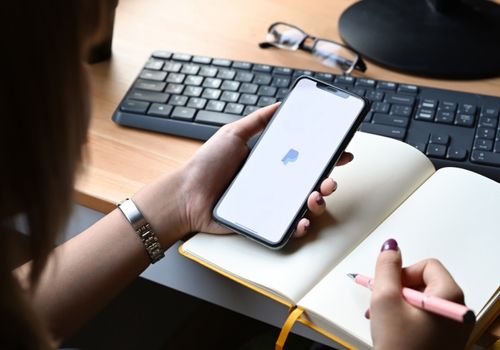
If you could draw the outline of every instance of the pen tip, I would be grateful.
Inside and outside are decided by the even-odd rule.
[[[355,279],[357,275],[358,274],[351,273],[349,273],[346,275],[352,279]]]

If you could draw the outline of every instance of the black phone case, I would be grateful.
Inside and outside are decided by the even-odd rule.
[[[322,85],[317,88],[335,92],[341,92],[358,98],[364,101],[364,106],[351,128],[347,133],[338,148],[338,150],[331,158],[312,190],[318,190],[322,182],[331,172],[350,141],[364,119],[370,108],[370,101],[365,98],[348,91],[314,78],[307,76],[300,76],[295,81],[289,93],[282,102],[280,106],[273,116],[266,127],[261,134],[254,147],[257,146],[276,117],[285,103],[290,93],[300,80],[307,79]],[[219,199],[212,213],[213,218],[216,222],[229,229],[272,249],[279,249],[286,245],[286,244],[293,234],[298,223],[308,211],[307,206],[307,197],[305,198],[304,203],[296,216],[291,222],[286,232],[281,240],[275,243],[268,241],[245,230],[220,217],[216,213],[219,205],[231,187],[232,182]],[[251,156],[252,151],[247,158]],[[239,171],[233,179],[238,175]]]

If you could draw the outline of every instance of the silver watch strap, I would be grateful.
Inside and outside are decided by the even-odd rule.
[[[126,199],[118,205],[119,208],[131,225],[143,243],[150,258],[153,264],[163,258],[164,254],[158,239],[150,224],[146,221],[144,217],[133,201],[130,199]]]

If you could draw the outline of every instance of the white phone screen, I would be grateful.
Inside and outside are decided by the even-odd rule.
[[[245,163],[216,207],[215,215],[232,226],[248,232],[257,237],[272,244],[280,241],[290,228],[293,220],[299,213],[313,188],[336,152],[364,106],[364,100],[344,93],[337,94],[318,88],[315,80],[301,79],[289,95],[255,147]]]

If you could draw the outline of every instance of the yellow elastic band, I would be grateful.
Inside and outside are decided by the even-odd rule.
[[[275,345],[275,350],[283,350],[284,344],[293,326],[304,310],[300,308],[295,308],[289,315],[283,326],[281,330],[278,338]]]

